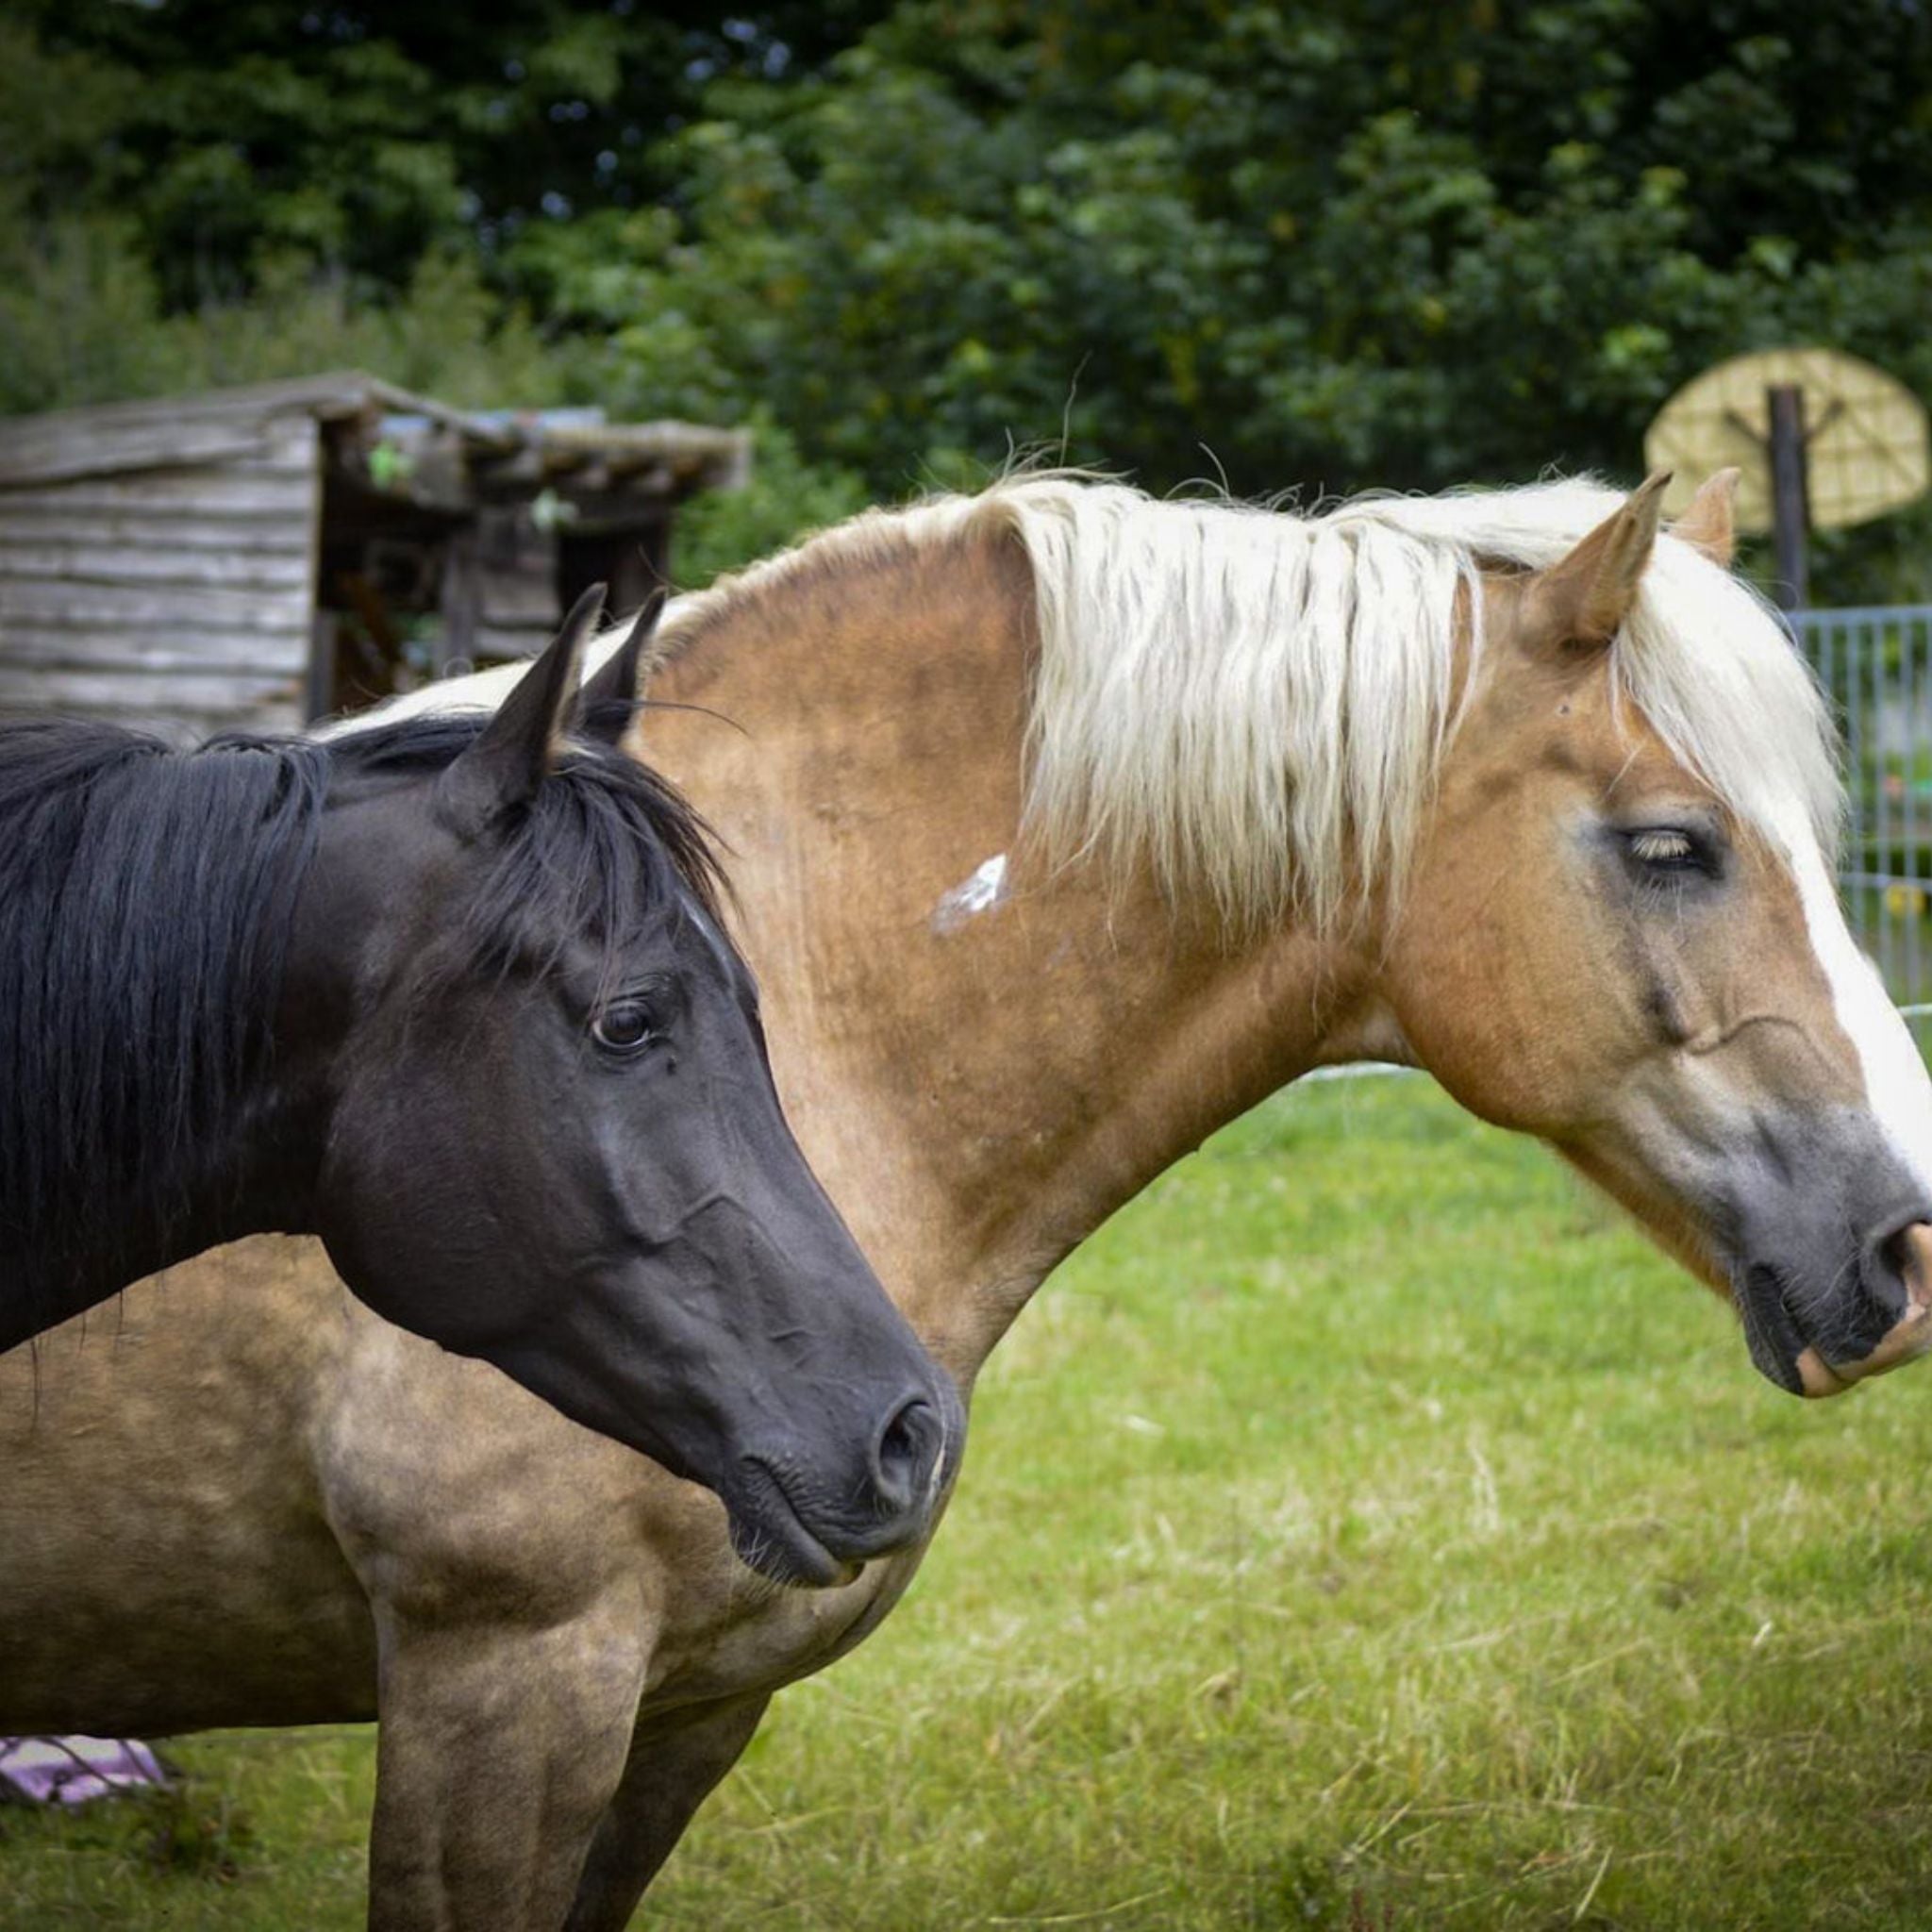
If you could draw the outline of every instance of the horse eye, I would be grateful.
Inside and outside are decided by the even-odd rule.
[[[598,1042],[607,1048],[621,1053],[635,1052],[650,1042],[657,1036],[650,1008],[641,1002],[629,1001],[615,1004],[598,1014],[592,1022],[591,1031]]]
[[[1644,864],[1661,870],[1679,870],[1696,866],[1700,862],[1697,844],[1690,835],[1680,830],[1666,828],[1648,828],[1627,834],[1628,848],[1633,858]]]

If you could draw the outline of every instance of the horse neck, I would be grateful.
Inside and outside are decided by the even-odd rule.
[[[653,711],[647,749],[724,835],[749,956],[763,980],[774,1065],[799,1137],[888,1284],[947,1366],[969,1377],[1051,1266],[1118,1207],[1216,1128],[1338,1048],[1367,976],[1346,954],[1291,931],[1235,947],[1208,918],[1171,908],[1145,880],[1107,881],[1090,865],[1054,868],[1027,850],[1018,831],[1033,624],[1031,570],[1016,545],[979,536],[724,597],[707,608],[653,694],[724,713],[741,731],[694,712]]]

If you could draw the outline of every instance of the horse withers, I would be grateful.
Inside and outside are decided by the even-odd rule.
[[[890,1303],[792,1141],[769,1075],[753,979],[721,930],[717,874],[702,824],[671,788],[607,742],[629,719],[655,607],[596,684],[579,690],[580,653],[602,596],[592,591],[493,718],[419,718],[322,742],[226,738],[187,754],[112,724],[34,723],[0,727],[0,1341],[21,1341],[165,1263],[255,1229],[319,1232],[344,1279],[374,1309],[452,1350],[491,1361],[571,1417],[719,1491],[745,1557],[776,1577],[824,1583],[924,1533],[960,1420],[957,1396]]]

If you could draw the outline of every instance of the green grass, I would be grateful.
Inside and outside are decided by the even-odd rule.
[[[982,1387],[963,1491],[909,1599],[855,1657],[788,1693],[668,1868],[647,1918],[667,1932],[803,1927],[842,1932],[1036,1925],[1204,1928],[1932,1927],[1931,1453],[1924,1369],[1822,1407],[1790,1402],[1751,1372],[1734,1322],[1533,1149],[1476,1125],[1420,1080],[1324,1083],[1273,1101],[1159,1182],[1062,1270],[1003,1347]],[[359,1924],[371,1734],[341,1730],[198,1739],[174,1748],[194,1777],[185,1801],[60,1820],[0,1813],[0,1925],[344,1928]]]

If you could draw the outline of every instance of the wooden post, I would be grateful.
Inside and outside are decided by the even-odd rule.
[[[1807,452],[1803,389],[1795,385],[1777,385],[1766,390],[1770,426],[1769,448],[1771,463],[1779,606],[1788,610],[1803,609],[1808,601],[1807,563],[1808,503]]]
[[[459,663],[464,671],[474,667],[482,610],[482,588],[477,528],[474,517],[451,531],[447,541],[440,598],[442,626],[431,658],[434,675],[440,678]]]
[[[337,618],[335,612],[319,605],[311,611],[309,649],[305,701],[306,721],[312,722],[329,715],[336,706]]]

